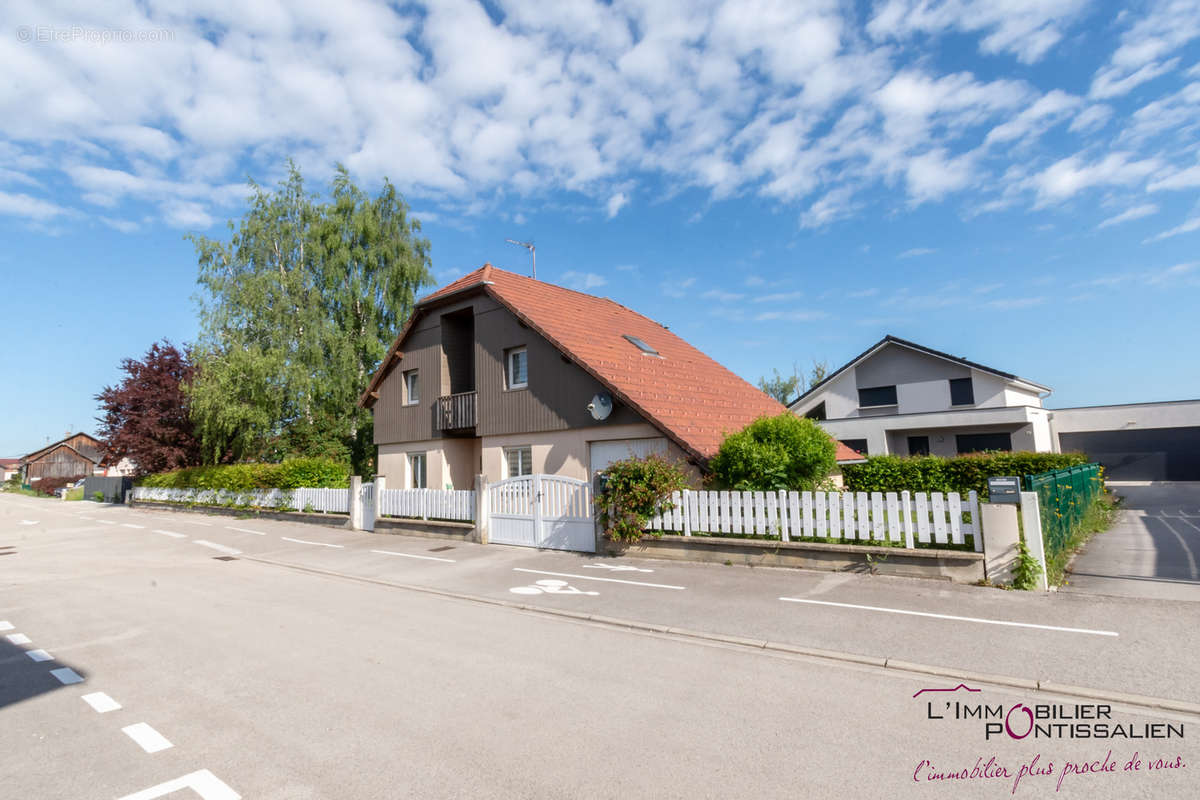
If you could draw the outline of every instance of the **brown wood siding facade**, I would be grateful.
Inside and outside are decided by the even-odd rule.
[[[440,324],[442,315],[469,308],[474,310],[474,388],[477,393],[478,420],[474,433],[476,437],[641,423],[645,421],[639,414],[615,400],[611,416],[601,423],[592,418],[586,407],[593,395],[606,389],[537,333],[521,324],[514,314],[488,297],[478,293],[471,298],[427,312],[402,343],[403,359],[379,386],[379,398],[374,406],[374,443],[389,444],[444,438],[436,425],[434,412],[438,397],[450,394],[450,374],[458,365],[447,364]],[[506,389],[506,352],[521,345],[528,349],[528,388],[512,390]],[[415,406],[403,406],[404,373],[416,368],[420,377],[420,402]]]
[[[73,478],[84,477],[92,474],[95,463],[68,447],[61,444],[27,463],[25,477],[26,481],[36,478]]]

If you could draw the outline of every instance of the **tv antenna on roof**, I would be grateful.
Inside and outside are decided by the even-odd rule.
[[[532,277],[536,280],[536,255],[534,243],[532,241],[528,242],[523,242],[511,239],[506,239],[506,242],[526,248],[531,253],[532,269]]]

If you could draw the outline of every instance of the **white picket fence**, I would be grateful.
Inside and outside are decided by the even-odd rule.
[[[380,494],[376,507],[376,514],[380,516],[389,516],[466,521],[474,521],[476,504],[474,490],[395,489],[384,489]]]
[[[646,526],[648,530],[680,533],[690,537],[693,533],[772,536],[788,541],[797,538],[825,538],[847,540],[904,542],[904,547],[944,544],[965,544],[965,536],[972,536],[975,551],[982,551],[978,496],[972,490],[964,503],[959,493],[889,492],[776,492],[698,491],[687,490],[672,494],[672,508],[655,515]]]
[[[262,489],[238,491],[188,488],[184,489],[174,488],[134,487],[133,495],[134,500],[184,503],[204,505],[229,505],[302,511],[307,510],[326,513],[349,513],[349,489],[307,488],[290,490],[272,489]]]

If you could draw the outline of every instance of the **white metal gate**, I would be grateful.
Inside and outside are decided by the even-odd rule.
[[[487,487],[489,542],[544,548],[588,552],[595,552],[595,537],[590,486],[586,481],[558,476],[536,474],[503,480]]]

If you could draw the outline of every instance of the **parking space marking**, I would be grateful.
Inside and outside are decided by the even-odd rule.
[[[12,623],[6,620],[0,620],[0,631],[13,630],[15,626],[12,625]]]
[[[641,568],[630,565],[591,564],[582,566],[584,568],[599,569],[603,569],[615,572],[626,572],[653,573],[654,569]]]
[[[85,679],[72,669],[66,667],[51,670],[50,674],[52,675],[64,685],[69,685],[82,682]]]
[[[683,590],[687,588],[683,586],[669,585],[600,577],[520,568],[512,568],[516,571],[528,573],[580,579],[585,580],[615,583],[674,590]]]
[[[138,529],[143,529],[146,527],[141,525],[129,523],[120,523],[120,526],[129,528]]]
[[[122,706],[104,692],[97,692],[88,694],[82,696],[81,699],[94,709],[97,713],[106,713],[110,711],[119,710]]]
[[[153,532],[164,535],[174,538],[187,538],[185,534],[175,532],[161,529],[154,529]]]
[[[291,542],[334,548],[343,548],[343,545],[333,544],[303,540],[296,539],[284,536],[281,536],[281,539]]]
[[[147,753],[153,753],[172,748],[173,744],[148,724],[143,722],[128,726],[120,729]]]
[[[457,563],[454,559],[435,557],[382,550],[371,550],[372,553],[396,556],[422,560],[426,560],[450,563]]]
[[[228,530],[235,531],[245,533],[258,535],[262,536],[266,535],[264,532],[236,527],[228,526],[224,526]]]
[[[220,780],[206,768],[181,777],[120,798],[119,800],[153,800],[183,789],[191,788],[202,800],[241,800],[241,796]]]
[[[196,544],[231,555],[239,555],[242,551],[216,543],[210,542],[206,540],[193,540],[193,543]]]
[[[9,634],[6,638],[13,644],[22,645],[31,643],[31,639],[26,635],[22,633],[16,633],[14,634]]]
[[[43,649],[34,649],[36,650],[27,651],[26,654],[30,659],[36,662],[41,662],[53,660],[53,656]]]
[[[98,522],[102,524],[111,525],[116,525],[117,523],[113,521],[109,520],[95,520]]]
[[[851,604],[798,598],[780,597],[780,601],[855,609],[950,620],[1007,626],[1116,637],[1120,636],[1118,632],[1036,624],[1011,621],[948,615],[926,612]]]
[[[20,523],[22,525],[29,526],[38,524],[38,521],[34,520],[28,520],[22,519]]]

